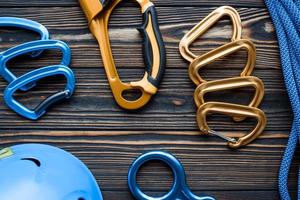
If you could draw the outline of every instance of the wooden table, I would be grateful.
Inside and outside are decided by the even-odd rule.
[[[277,174],[281,158],[288,138],[292,117],[280,67],[277,43],[272,23],[262,0],[209,0],[155,0],[159,16],[160,23],[167,51],[167,69],[159,92],[145,108],[134,112],[130,112],[120,109],[114,100],[106,78],[97,43],[89,32],[85,18],[76,0],[0,0],[0,16],[26,17],[44,24],[49,30],[53,39],[59,39],[67,42],[71,47],[73,57],[71,67],[77,75],[77,91],[72,99],[51,109],[44,117],[36,122],[27,120],[17,115],[0,102],[0,148],[17,144],[33,142],[46,143],[60,147],[73,153],[85,162],[95,175],[106,200],[123,200],[132,199],[127,187],[127,170],[134,158],[146,151],[159,149],[173,153],[181,161],[185,168],[189,185],[196,194],[208,194],[222,200],[226,199],[231,200],[278,199],[277,184]],[[228,149],[225,142],[218,138],[200,136],[195,119],[196,110],[192,96],[195,88],[187,74],[188,63],[179,55],[178,44],[183,35],[215,8],[223,5],[231,5],[239,10],[243,23],[243,37],[251,39],[257,45],[257,66],[254,73],[264,81],[266,89],[265,99],[261,107],[267,114],[268,124],[263,135],[246,147],[236,150]],[[124,81],[137,80],[142,77],[144,68],[142,56],[141,36],[135,29],[142,21],[137,5],[132,1],[126,3],[122,3],[114,13],[110,23],[110,31],[113,50],[120,75]],[[150,194],[160,195],[165,193],[172,184],[171,172],[162,163],[155,163],[145,166],[140,172],[139,183],[143,190]],[[245,52],[240,52],[210,65],[201,72],[207,79],[217,79],[237,75],[245,62]],[[225,18],[203,37],[195,42],[192,47],[195,52],[200,53],[206,52],[229,41],[231,30],[230,21]],[[27,105],[34,106],[43,98],[63,87],[64,80],[52,78],[43,81],[39,87],[28,93],[19,93],[18,98]],[[240,136],[251,130],[255,123],[250,120],[240,123],[234,123],[227,117],[215,116],[210,119],[210,124],[216,130],[228,132],[229,136]],[[40,59],[17,59],[9,64],[18,75],[41,66],[59,63],[59,58],[56,52],[48,52]],[[28,32],[11,29],[7,30],[1,29],[0,42],[1,50],[38,37]],[[242,103],[247,104],[253,92],[251,88],[217,93],[207,98],[216,100]],[[291,175],[291,190],[296,191],[297,156]],[[1,78],[0,85],[2,92],[7,83]]]

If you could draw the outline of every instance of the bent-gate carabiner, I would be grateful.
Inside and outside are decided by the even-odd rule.
[[[71,69],[66,66],[62,65],[55,65],[41,68],[30,72],[21,76],[17,79],[10,83],[5,90],[4,94],[4,98],[6,105],[20,115],[29,119],[35,120],[45,114],[47,109],[54,104],[64,99],[71,97],[74,91],[75,87],[75,78],[73,73]],[[24,86],[42,79],[46,77],[55,76],[58,75],[65,75],[67,82],[66,86],[64,90],[52,95],[46,99],[41,103],[33,110],[28,109],[23,105],[14,99],[13,94],[19,89]]]
[[[40,40],[48,40],[49,38],[49,33],[45,26],[37,22],[30,20],[22,18],[10,17],[0,17],[0,27],[13,27],[20,28],[33,31],[39,34],[40,36]],[[41,50],[42,51],[32,52],[31,56],[34,57],[36,57],[40,55],[43,51]]]
[[[232,22],[233,30],[232,36],[231,39],[232,42],[241,39],[242,31],[241,19],[238,13],[234,8],[227,6],[223,6],[218,8],[201,21],[195,26],[186,34],[184,36],[180,42],[179,47],[180,52],[183,57],[188,61],[191,62],[196,58],[198,57],[190,51],[189,46],[198,38],[202,35],[218,21],[224,16],[229,16]]]
[[[148,0],[135,0],[140,4],[143,15],[144,21],[143,25],[139,30],[144,37],[143,51],[146,68],[145,74],[142,80],[135,82],[125,83],[120,80],[115,64],[110,44],[108,29],[109,18],[114,8],[123,0],[115,0],[104,5],[98,0],[80,0],[81,6],[88,20],[90,30],[98,41],[106,73],[116,102],[123,108],[128,109],[137,109],[142,107],[150,100],[152,95],[156,93],[164,72],[166,61],[165,49],[161,33],[159,29],[157,15],[154,5]],[[133,101],[128,100],[123,97],[124,92],[130,90],[141,90],[141,97]]]
[[[263,131],[266,125],[266,117],[263,111],[257,108],[253,107],[227,103],[213,102],[207,102],[198,108],[197,115],[197,119],[198,125],[203,134],[212,134],[220,137],[228,141],[229,147],[234,148],[238,148],[242,146],[246,145],[258,137]],[[241,116],[252,117],[257,119],[257,124],[255,128],[248,134],[242,137],[237,140],[234,138],[227,137],[223,134],[216,131],[210,129],[207,123],[206,115],[213,113],[224,114],[232,117],[236,116],[240,117]]]

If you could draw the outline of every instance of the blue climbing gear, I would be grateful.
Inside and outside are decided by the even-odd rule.
[[[49,33],[45,26],[37,22],[30,20],[22,18],[8,17],[0,17],[0,27],[9,27],[20,28],[28,30],[30,30],[39,34],[40,36],[40,40],[48,40],[49,38]],[[39,56],[42,52],[43,51],[39,51],[35,52],[32,52],[31,56],[34,57],[35,57]]]
[[[65,151],[55,147],[39,144],[25,144],[23,145],[18,145],[7,148],[0,151],[0,168],[1,174],[0,183],[1,187],[0,188],[1,200],[18,200],[22,199],[39,200],[102,200],[102,197],[100,189],[95,179],[90,171],[81,161],[71,154]]]
[[[160,151],[153,151],[142,155],[134,161],[132,165],[129,170],[128,177],[128,185],[131,192],[134,197],[138,200],[172,200],[176,199],[189,200],[214,200],[214,198],[207,196],[200,197],[193,194],[189,188],[186,183],[186,178],[184,169],[180,162],[172,155],[168,153]],[[137,174],[141,166],[147,162],[151,161],[154,160],[158,160],[163,162],[167,164],[172,170],[174,178],[174,182],[171,190],[167,194],[162,197],[156,197],[158,198],[151,197],[142,192],[137,183]]]
[[[9,84],[4,92],[4,99],[6,104],[13,110],[20,115],[29,119],[35,120],[39,118],[44,114],[48,108],[59,101],[69,98],[74,93],[75,85],[75,77],[73,72],[68,66],[71,61],[71,51],[68,45],[61,41],[53,40],[49,40],[49,34],[47,29],[42,25],[36,22],[29,20],[20,18],[8,17],[0,17],[0,27],[13,27],[22,28],[36,32],[40,34],[40,40],[25,43],[11,48],[0,53],[0,74]],[[64,90],[50,96],[41,103],[33,110],[29,109],[17,101],[12,97],[17,90],[27,91],[34,87],[39,80],[51,76],[55,76],[57,75],[64,75],[67,81],[66,86]],[[44,50],[58,50],[62,52],[62,58],[60,64],[37,69],[27,73],[19,77],[12,73],[7,64],[9,61],[21,55],[31,55],[31,57],[38,57]]]
[[[5,90],[4,95],[4,100],[8,107],[9,107],[17,113],[22,116],[30,119],[35,120],[39,118],[46,113],[47,108],[60,101],[71,97],[74,91],[75,87],[75,78],[73,73],[71,69],[63,65],[56,65],[54,66],[50,66],[41,68],[30,72],[20,77],[14,81],[9,84]],[[46,99],[41,103],[33,110],[28,109],[23,105],[16,101],[13,96],[16,91],[22,87],[26,85],[39,80],[46,77],[54,76],[57,75],[65,75],[67,82],[66,86],[64,90],[52,95]]]
[[[17,77],[8,69],[7,64],[9,61],[21,55],[25,55],[29,53],[36,52],[41,52],[45,50],[60,50],[62,53],[62,59],[60,64],[63,65],[67,66],[70,64],[71,58],[71,51],[68,45],[65,43],[61,41],[53,40],[38,40],[36,41],[28,42],[9,49],[1,53],[0,54],[0,75],[2,75],[4,79],[8,81],[9,83],[17,79]],[[33,81],[30,85],[26,85],[19,89],[26,91],[30,89],[36,85]]]
[[[274,24],[276,28],[280,49],[283,73],[286,86],[294,115],[293,124],[287,146],[282,161],[279,174],[279,191],[282,200],[290,200],[291,198],[288,189],[288,178],[291,165],[300,137],[300,67],[300,29],[300,2],[296,1],[280,0],[276,1],[272,0],[265,0],[267,6],[271,15]],[[298,187],[298,196],[300,193],[300,184]]]

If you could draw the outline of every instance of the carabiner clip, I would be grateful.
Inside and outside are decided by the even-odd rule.
[[[241,39],[242,31],[242,25],[240,17],[238,13],[234,8],[227,6],[223,6],[216,9],[199,23],[195,26],[186,34],[184,36],[180,42],[179,47],[180,52],[183,57],[188,61],[191,62],[198,57],[193,53],[190,51],[189,47],[197,38],[201,36],[210,28],[224,16],[229,16],[232,22],[233,28],[233,32],[231,40],[232,42]]]
[[[30,20],[22,18],[10,17],[0,17],[0,27],[13,27],[20,28],[33,31],[39,34],[40,36],[40,40],[48,40],[49,38],[49,33],[45,26],[37,22]],[[40,55],[43,51],[43,50],[40,51],[32,52],[31,57],[36,57]]]
[[[198,86],[200,84],[205,82],[207,81],[203,79],[199,73],[199,71],[202,67],[207,65],[217,60],[226,56],[234,53],[237,52],[243,48],[247,50],[247,62],[240,75],[241,76],[248,76],[252,73],[256,63],[256,49],[254,43],[249,40],[244,39],[240,39],[233,42],[231,42],[211,51],[203,55],[198,57],[194,60],[191,63],[189,67],[189,75],[194,84]]]
[[[228,142],[229,147],[234,148],[238,148],[244,146],[248,144],[259,136],[263,131],[266,125],[266,117],[263,111],[257,108],[246,106],[234,104],[226,103],[212,102],[208,102],[199,107],[197,114],[197,119],[198,125],[203,134],[211,134],[215,135],[224,139]],[[221,133],[210,129],[207,123],[207,114],[215,113],[228,115],[232,117],[236,116],[241,117],[239,116],[252,117],[257,119],[257,124],[255,128],[248,134],[242,137],[238,138],[238,141],[234,138],[228,137]]]
[[[138,29],[144,37],[143,51],[145,66],[146,64],[146,71],[142,80],[135,82],[125,83],[120,80],[115,64],[110,44],[108,29],[109,18],[114,8],[123,0],[117,0],[110,2],[112,3],[105,4],[105,10],[103,4],[98,0],[80,0],[81,7],[86,15],[89,25],[91,31],[97,40],[99,44],[102,57],[107,77],[116,102],[124,109],[137,109],[142,107],[151,99],[152,95],[156,94],[160,83],[163,76],[166,63],[166,53],[161,33],[159,29],[157,14],[154,5],[148,0],[135,0],[140,4],[144,20],[142,27]],[[140,90],[142,94],[139,99],[132,101],[128,100],[123,97],[125,91],[129,91],[130,90]]]
[[[25,43],[9,49],[1,53],[0,54],[0,75],[2,75],[5,80],[10,83],[18,78],[8,69],[7,64],[10,60],[18,56],[33,52],[40,52],[45,50],[54,49],[60,50],[62,53],[62,59],[60,64],[63,65],[67,66],[70,64],[71,58],[71,51],[68,45],[61,41],[55,40],[37,40],[39,41],[34,41]],[[26,91],[30,89],[35,86],[35,82],[30,82],[30,85],[24,85],[20,88],[22,91]]]
[[[258,107],[263,99],[264,95],[264,85],[262,81],[258,78],[253,76],[246,76],[244,77],[237,77],[218,80],[203,83],[198,86],[195,91],[194,96],[194,100],[197,107],[199,107],[205,103],[204,96],[208,93],[219,91],[248,87],[252,87],[255,89],[255,93],[253,97],[251,102],[247,105],[250,107]],[[243,121],[246,117],[242,116],[233,116],[233,120],[237,122]]]
[[[61,100],[70,98],[74,92],[75,86],[75,78],[73,73],[71,69],[66,66],[62,65],[53,65],[55,66],[50,66],[38,69],[30,72],[20,77],[9,84],[5,90],[4,94],[4,98],[6,105],[20,115],[29,119],[35,120],[39,118],[46,113],[46,110],[51,106]],[[28,109],[23,105],[15,100],[13,96],[16,91],[22,87],[31,83],[34,82],[34,83],[43,78],[53,76],[58,75],[65,75],[67,82],[65,89],[51,96],[46,99],[41,103],[33,110]]]

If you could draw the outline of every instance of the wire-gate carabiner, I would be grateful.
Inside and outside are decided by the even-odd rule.
[[[195,103],[198,107],[197,116],[198,125],[201,131],[205,134],[212,134],[220,137],[228,141],[229,148],[237,148],[246,145],[259,136],[263,131],[266,125],[266,117],[263,111],[257,108],[260,104],[264,95],[264,86],[262,81],[256,77],[250,76],[255,66],[256,60],[256,49],[254,44],[249,40],[241,39],[242,26],[239,14],[233,7],[224,6],[215,10],[184,36],[180,43],[179,48],[181,54],[186,60],[190,62],[189,71],[190,78],[197,87],[194,94]],[[190,51],[189,48],[190,44],[203,34],[215,23],[222,17],[228,15],[231,19],[233,23],[233,34],[230,43],[224,45],[203,55],[197,56]],[[222,79],[223,80],[208,81],[204,80],[199,74],[199,70],[203,67],[219,59],[236,52],[242,49],[246,49],[248,54],[247,62],[239,77]],[[256,118],[258,122],[256,128],[245,136],[241,137],[237,140],[226,136],[219,132],[211,130],[207,124],[206,119],[206,115],[212,112],[229,115],[237,122],[242,121],[248,117],[252,117]],[[204,97],[206,93],[223,90],[241,88],[250,86],[255,88],[255,94],[251,102],[246,106],[234,104],[217,102],[205,102]]]
[[[213,102],[207,102],[199,107],[197,115],[197,119],[198,125],[203,134],[212,134],[220,137],[228,141],[229,147],[234,148],[238,148],[246,145],[252,141],[256,138],[263,132],[266,122],[266,117],[263,111],[257,108],[253,107],[234,104],[227,103]],[[233,138],[228,137],[221,133],[210,129],[207,123],[206,116],[213,113],[224,114],[234,117],[235,116],[241,116],[252,117],[257,119],[257,124],[255,128],[251,132],[245,136],[241,137],[237,140]]]
[[[109,18],[114,8],[123,0],[105,1],[103,5],[99,0],[79,0],[82,8],[88,20],[90,30],[98,41],[105,69],[115,100],[123,109],[137,109],[142,107],[151,99],[152,95],[156,94],[160,83],[163,76],[166,63],[166,54],[164,44],[158,23],[157,14],[154,5],[148,0],[135,0],[140,4],[144,20],[142,27],[138,29],[144,37],[143,50],[144,60],[146,67],[146,71],[142,80],[135,82],[125,83],[120,80],[115,64],[110,44],[108,29]],[[131,101],[128,100],[123,97],[124,92],[129,90],[140,90],[142,94],[137,100]]]

